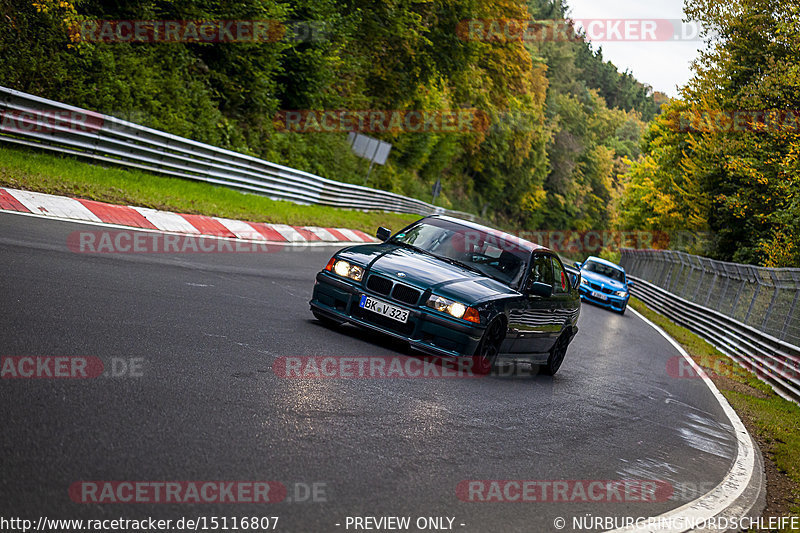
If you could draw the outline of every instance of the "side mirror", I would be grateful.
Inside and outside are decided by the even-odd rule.
[[[628,279],[626,279],[628,288],[629,288],[634,286],[634,282],[632,280]]]
[[[381,241],[387,241],[391,236],[391,230],[388,229],[384,227],[379,227],[376,233],[376,237]]]
[[[576,261],[575,263],[574,261],[574,266],[579,270],[581,269],[582,265],[581,263]]]
[[[552,296],[553,286],[548,284],[540,282],[534,282],[529,285],[528,290],[529,295],[533,295],[548,298]]]

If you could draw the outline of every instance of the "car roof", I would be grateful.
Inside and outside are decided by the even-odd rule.
[[[552,252],[548,248],[511,234],[489,227],[473,222],[445,215],[430,215],[423,218],[436,218],[459,224],[469,228],[489,233],[509,241],[519,246],[527,251],[541,251]]]
[[[619,265],[605,259],[600,258],[595,256],[591,256],[586,259],[586,261],[591,261],[605,265],[625,272],[624,268]]]

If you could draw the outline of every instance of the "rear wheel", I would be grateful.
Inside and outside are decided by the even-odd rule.
[[[495,368],[499,354],[502,341],[505,335],[505,328],[502,320],[494,320],[487,328],[479,344],[473,357],[473,366],[475,373],[484,375],[489,373]]]
[[[557,340],[553,347],[551,349],[547,362],[541,370],[543,374],[549,375],[551,376],[556,374],[560,367],[564,359],[569,342],[569,337],[567,332],[564,332]]]

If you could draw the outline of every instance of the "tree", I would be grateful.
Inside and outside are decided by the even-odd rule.
[[[693,230],[708,228],[714,237],[705,253],[720,259],[774,266],[797,266],[800,262],[800,183],[797,177],[797,155],[800,148],[800,132],[797,113],[800,105],[800,7],[796,1],[778,4],[762,0],[738,0],[732,3],[715,0],[692,0],[687,3],[687,15],[701,22],[710,42],[715,34],[721,39],[703,53],[695,65],[695,75],[682,93],[683,101],[670,104],[666,113],[673,118],[658,117],[645,138],[644,160],[633,168],[629,176],[622,220],[624,225],[646,224]]]

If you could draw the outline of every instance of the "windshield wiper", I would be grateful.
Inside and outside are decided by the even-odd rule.
[[[490,275],[475,267],[452,258],[441,256],[436,256],[439,258],[451,264],[459,266],[468,270],[474,271],[474,272],[491,277]]]

